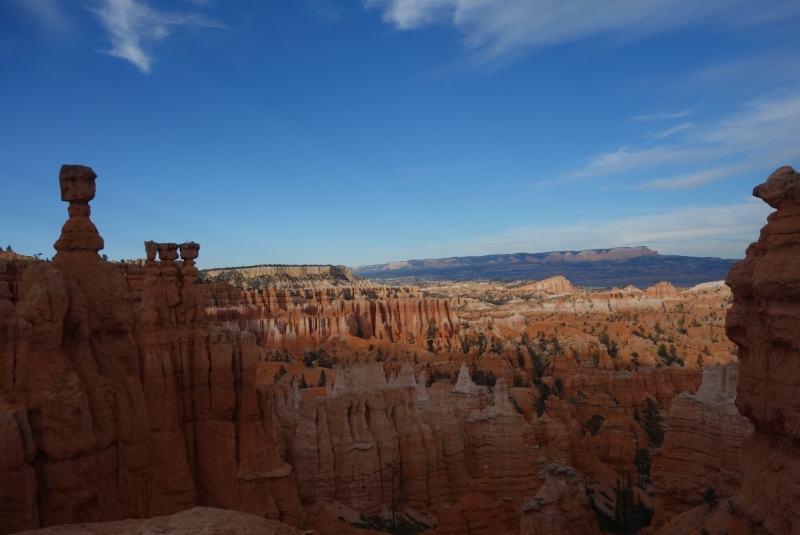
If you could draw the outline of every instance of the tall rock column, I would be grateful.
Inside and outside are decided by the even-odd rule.
[[[744,260],[733,266],[726,282],[733,290],[733,306],[727,316],[726,333],[739,347],[740,369],[736,405],[755,427],[754,434],[743,445],[741,456],[743,475],[742,493],[744,512],[757,526],[758,532],[781,534],[800,534],[800,392],[800,175],[788,166],[774,172],[765,183],[755,188],[753,194],[777,210],[768,217],[768,223],[762,230],[758,242],[749,246]]]
[[[104,248],[104,242],[97,229],[90,219],[91,212],[89,202],[94,199],[96,191],[95,180],[97,176],[90,167],[79,165],[63,165],[60,170],[59,179],[62,201],[69,202],[68,214],[70,219],[63,225],[61,235],[53,247],[57,250],[56,258],[63,257],[63,253],[81,251],[96,253]]]
[[[5,261],[5,283],[0,284],[0,365],[3,375],[0,385],[0,459],[0,533],[70,522],[91,522],[146,515],[151,469],[150,423],[139,378],[138,357],[130,335],[133,323],[130,295],[118,269],[97,255],[104,243],[90,219],[89,202],[95,197],[95,173],[86,166],[63,165],[59,178],[62,200],[69,202],[69,217],[55,246],[57,253],[52,263]]]

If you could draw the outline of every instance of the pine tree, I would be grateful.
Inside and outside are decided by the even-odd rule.
[[[390,511],[391,529],[391,533],[396,533],[396,518],[397,512],[400,506],[407,501],[408,497],[404,490],[407,479],[403,475],[401,462],[396,461],[392,463],[385,463],[386,471],[385,475],[391,494]]]
[[[634,464],[638,472],[637,483],[640,487],[643,481],[643,476],[650,476],[650,472],[652,463],[652,455],[648,449],[640,449],[636,452]]]
[[[591,436],[595,436],[600,430],[605,420],[603,416],[598,414],[593,414],[587,424],[588,429],[591,435]]]
[[[326,386],[326,379],[327,381],[326,375],[324,369],[320,372],[318,383],[318,387],[322,387]]]
[[[309,386],[306,381],[305,376],[304,374],[301,374],[301,379],[299,384],[299,388],[301,389],[305,389],[309,387]]]
[[[647,397],[646,402],[647,406],[644,411],[641,425],[648,437],[651,445],[656,448],[663,443],[666,430],[663,417],[653,401]]]
[[[714,487],[708,487],[702,496],[702,500],[704,504],[708,505],[709,510],[713,510],[717,505],[719,500],[718,496]]]

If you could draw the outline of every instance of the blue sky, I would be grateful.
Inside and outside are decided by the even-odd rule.
[[[740,258],[765,222],[769,207],[751,197],[751,190],[780,165],[800,166],[800,1],[723,0],[271,0],[263,3],[237,0],[7,0],[0,4],[0,156],[2,196],[0,242],[24,253],[49,255],[67,214],[56,183],[61,163],[90,164],[100,177],[92,217],[106,241],[105,252],[113,259],[143,257],[143,240],[201,242],[200,267],[278,263],[333,263],[351,266],[417,258],[646,245],[662,253]]]

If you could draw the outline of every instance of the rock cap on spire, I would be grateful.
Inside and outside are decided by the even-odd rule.
[[[754,188],[753,195],[763,200],[772,207],[777,209],[785,199],[791,199],[796,201],[800,201],[800,173],[797,173],[791,166],[785,166],[778,169],[769,176],[766,182]]]
[[[61,191],[61,199],[66,202],[87,203],[94,199],[96,191],[95,179],[98,177],[90,167],[81,165],[71,165],[63,164],[60,169],[59,180]]]

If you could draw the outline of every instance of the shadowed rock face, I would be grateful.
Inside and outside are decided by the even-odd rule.
[[[104,244],[90,218],[89,203],[95,192],[95,174],[86,166],[63,166],[60,177],[62,199],[70,203],[69,218],[57,243],[54,262],[0,259],[0,534],[62,523],[94,522],[168,514],[199,504],[236,509],[290,522],[295,516],[296,488],[280,455],[267,393],[254,388],[256,366],[260,357],[254,338],[213,327],[203,320],[202,302],[195,288],[197,244],[184,244],[184,263],[176,262],[178,245],[157,243],[161,263],[153,255],[144,267],[107,263],[96,254]]]
[[[742,444],[754,427],[739,413],[734,404],[739,364],[732,362],[704,369],[702,386],[694,396],[686,392],[674,398],[670,410],[666,438],[653,462],[652,479],[657,494],[654,522],[659,523],[695,507],[700,503],[703,492],[709,487],[713,487],[721,499],[738,494],[741,486],[742,474],[739,457]]]
[[[524,503],[522,510],[520,535],[569,535],[578,533],[588,535],[599,534],[600,530],[593,518],[587,497],[578,480],[580,476],[571,468],[555,463],[549,465],[537,475],[543,481],[543,485],[536,495]]]
[[[78,165],[63,165],[60,172],[59,179],[62,200],[69,203],[69,219],[62,228],[61,236],[54,246],[57,252],[68,251],[88,251],[96,253],[104,247],[104,243],[96,228],[89,218],[90,212],[89,202],[94,199],[96,189],[95,180],[97,176],[89,167]]]
[[[200,293],[196,287],[198,244],[145,242],[146,260],[135,264],[111,264],[98,257],[103,242],[90,219],[89,201],[94,197],[94,173],[87,167],[69,166],[62,171],[62,196],[71,205],[53,263],[18,259],[0,262],[0,534],[51,525],[166,515],[198,505],[234,509],[295,524],[300,506],[336,501],[363,513],[377,513],[390,501],[386,463],[401,462],[410,507],[436,518],[439,533],[490,535],[527,529],[537,533],[592,532],[597,528],[586,505],[583,475],[613,483],[618,460],[629,464],[644,436],[627,412],[650,398],[666,408],[677,390],[695,389],[699,374],[673,368],[644,373],[616,371],[604,352],[602,369],[579,366],[578,355],[553,366],[563,373],[564,398],[583,396],[590,403],[574,405],[552,396],[538,419],[530,402],[516,411],[503,377],[498,378],[493,392],[473,384],[466,367],[456,387],[439,381],[427,391],[415,380],[412,368],[387,381],[368,377],[340,383],[330,397],[300,401],[296,385],[287,380],[259,389],[255,373],[266,352],[255,341],[278,324],[262,314],[283,315],[296,334],[306,318],[339,308],[342,332],[383,335],[386,340],[416,340],[432,322],[441,327],[435,342],[457,341],[458,320],[446,300],[421,301],[412,296],[394,296],[383,310],[367,307],[368,296],[395,290],[362,289],[353,299],[331,299],[335,292],[317,292],[313,298],[322,311],[305,312],[279,292]],[[256,335],[212,325],[203,308],[204,300],[236,321],[266,320]],[[606,425],[594,437],[581,431],[595,411],[603,415]],[[234,297],[240,300],[230,312],[223,310]],[[309,339],[325,329],[308,328]]]
[[[238,512],[198,507],[170,516],[153,518],[146,520],[137,519],[112,522],[52,527],[25,533],[29,535],[129,535],[164,534],[180,535],[187,534],[235,533],[237,535],[302,535],[302,532],[283,524],[256,516]]]
[[[778,210],[770,215],[757,243],[751,244],[744,259],[731,269],[727,282],[733,291],[733,306],[728,315],[726,328],[729,338],[739,345],[740,369],[736,405],[755,427],[755,433],[744,444],[741,458],[743,473],[742,498],[749,505],[748,514],[753,521],[773,533],[786,534],[800,531],[800,386],[800,175],[789,167],[782,167],[771,175],[766,183],[755,188],[754,194]]]

